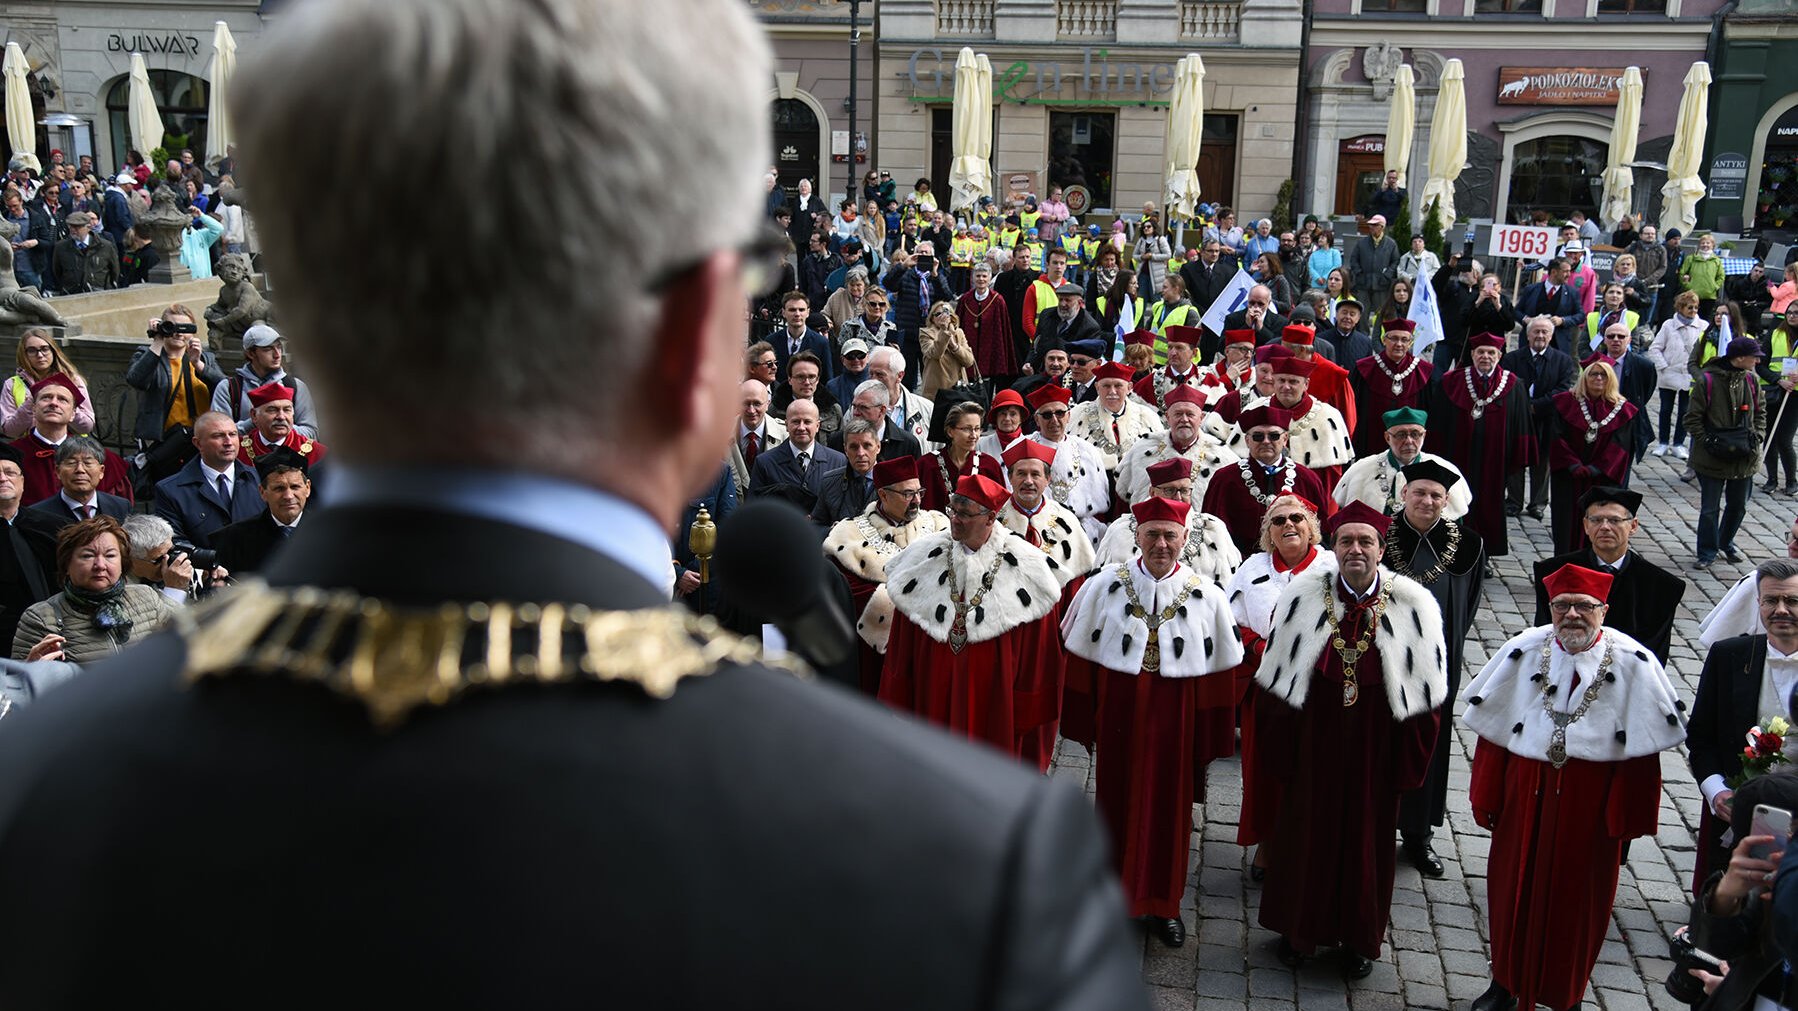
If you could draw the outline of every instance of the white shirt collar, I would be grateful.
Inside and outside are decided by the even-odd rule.
[[[90,507],[98,507],[98,491],[92,493],[87,501],[81,501],[70,498],[65,488],[64,489],[59,491],[59,495],[66,506],[73,510],[80,510]]]
[[[234,484],[235,476],[232,470],[215,470],[202,459],[200,463],[209,485],[216,485],[218,480],[222,477],[229,484]]]

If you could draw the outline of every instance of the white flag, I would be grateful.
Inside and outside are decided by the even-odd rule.
[[[1125,358],[1125,337],[1136,329],[1136,304],[1126,297],[1120,308],[1118,322],[1115,328],[1111,361],[1122,362]]]
[[[1420,356],[1431,346],[1444,338],[1437,297],[1430,282],[1433,278],[1434,274],[1427,278],[1419,276],[1413,286],[1413,295],[1408,312],[1407,318],[1415,323],[1413,354]]]
[[[1232,313],[1243,308],[1249,291],[1256,283],[1247,271],[1239,267],[1236,274],[1208,307],[1201,320],[1201,324],[1216,334],[1222,334],[1225,328],[1225,319]]]

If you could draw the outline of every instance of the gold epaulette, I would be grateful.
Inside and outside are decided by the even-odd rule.
[[[553,603],[482,602],[409,609],[347,591],[328,591],[310,587],[272,588],[258,580],[239,583],[220,598],[181,616],[176,624],[189,649],[183,678],[188,685],[210,677],[271,677],[318,684],[364,705],[373,723],[386,730],[397,726],[420,706],[446,706],[470,689],[586,681],[632,683],[654,698],[669,698],[682,679],[709,675],[724,665],[763,664],[810,676],[802,661],[783,653],[765,654],[759,644],[724,630],[715,620],[672,606],[646,610],[610,611]]]

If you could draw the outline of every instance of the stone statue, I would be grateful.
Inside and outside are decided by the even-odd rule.
[[[1375,99],[1383,101],[1390,96],[1396,71],[1403,62],[1403,51],[1389,41],[1383,40],[1376,45],[1367,47],[1363,54],[1362,67],[1364,76],[1372,85]]]
[[[32,325],[47,325],[57,327],[67,327],[67,321],[34,289],[19,287],[14,274],[14,255],[10,241],[20,232],[16,223],[0,217],[0,329]]]
[[[245,331],[256,323],[270,319],[271,306],[249,280],[250,264],[247,256],[235,253],[223,255],[216,271],[222,283],[217,301],[205,309],[204,315],[208,325],[209,344],[216,348],[226,347],[225,341],[240,341]]]
[[[182,232],[191,219],[177,207],[174,193],[165,180],[156,185],[152,195],[150,208],[136,214],[135,227],[139,234],[148,237],[159,255],[159,262],[151,269],[148,280],[161,284],[178,283],[193,279],[191,273],[181,259]]]
[[[1458,218],[1464,220],[1491,217],[1494,211],[1496,172],[1502,153],[1499,141],[1471,129],[1468,133],[1468,156],[1466,166],[1455,182],[1455,206]]]

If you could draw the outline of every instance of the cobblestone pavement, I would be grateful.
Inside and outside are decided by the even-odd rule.
[[[1143,973],[1156,1008],[1195,1011],[1306,1009],[1465,1009],[1489,984],[1486,868],[1489,834],[1475,825],[1465,799],[1475,736],[1456,720],[1448,824],[1435,835],[1435,847],[1448,869],[1444,879],[1426,880],[1400,856],[1387,943],[1371,977],[1346,984],[1328,952],[1294,973],[1274,958],[1276,935],[1258,925],[1260,887],[1247,876],[1248,851],[1234,843],[1242,790],[1237,759],[1212,764],[1205,802],[1195,808],[1191,879],[1182,911],[1191,936],[1180,950],[1145,935]],[[1663,791],[1658,834],[1632,842],[1616,896],[1611,928],[1585,997],[1586,1007],[1617,1011],[1684,1008],[1661,987],[1670,967],[1665,937],[1686,921],[1700,799],[1682,748],[1662,755]],[[1737,566],[1719,560],[1709,572],[1692,573],[1699,486],[1678,482],[1682,460],[1648,457],[1637,468],[1631,485],[1646,496],[1632,547],[1650,560],[1687,578],[1688,586],[1674,629],[1669,672],[1689,707],[1702,661],[1696,626],[1717,599],[1757,561],[1781,555],[1798,502],[1755,489],[1737,544],[1749,561]],[[1530,564],[1553,553],[1547,522],[1511,519],[1511,556],[1493,560],[1499,579],[1487,582],[1485,612],[1471,633],[1463,686],[1502,642],[1528,626],[1534,613]],[[1063,742],[1054,774],[1082,781],[1092,790],[1090,762],[1083,748]]]

